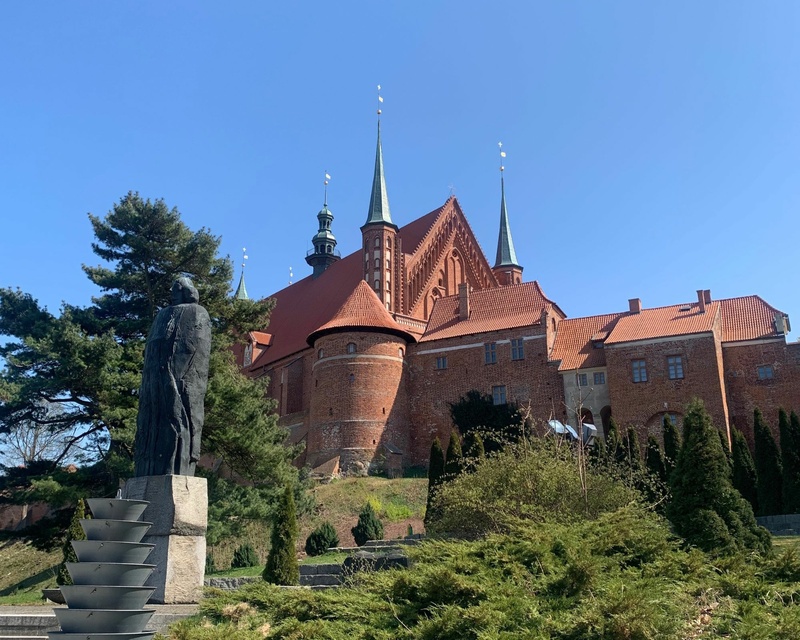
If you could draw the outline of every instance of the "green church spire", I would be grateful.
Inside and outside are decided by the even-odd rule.
[[[506,154],[502,150],[502,143],[499,143],[501,159],[501,164],[500,168],[501,176],[501,200],[500,225],[496,259],[494,268],[511,266],[516,267],[520,267],[517,260],[510,229],[504,189],[504,168],[502,161]]]
[[[240,279],[234,297],[235,299],[244,300],[250,300],[246,290],[244,274],[245,268],[245,262],[249,257],[245,254],[246,250],[244,247],[242,250],[243,253],[242,268]]]
[[[381,141],[380,120],[381,109],[378,109],[378,121],[377,144],[373,181],[368,213],[367,219],[365,225],[376,223],[381,223],[393,225],[391,218],[385,179]],[[382,103],[383,101],[379,94],[379,102]],[[380,84],[377,89],[380,91]]]

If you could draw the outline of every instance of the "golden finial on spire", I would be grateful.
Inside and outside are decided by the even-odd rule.
[[[498,142],[498,146],[500,155],[500,171],[502,172],[504,171],[503,160],[506,156],[506,152],[502,151],[503,144],[502,142]]]
[[[328,185],[331,178],[326,169],[324,176],[324,206],[327,206],[327,185]]]
[[[383,102],[383,98],[380,93],[381,91],[381,85],[377,85],[378,96],[378,100],[379,106],[377,110],[377,115],[380,116],[382,112],[380,106]]]

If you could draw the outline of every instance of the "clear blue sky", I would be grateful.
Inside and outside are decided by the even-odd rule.
[[[710,288],[715,298],[757,293],[800,323],[797,250],[800,197],[800,5],[796,2],[424,2],[143,2],[9,2],[0,4],[0,203],[0,286],[19,286],[55,311],[62,300],[85,305],[97,291],[80,270],[81,263],[96,264],[87,212],[103,214],[130,189],[178,207],[190,228],[205,226],[222,237],[222,250],[238,262],[242,246],[248,249],[247,285],[251,296],[264,296],[287,285],[290,266],[297,280],[311,272],[303,259],[315,231],[325,169],[333,176],[328,196],[341,253],[356,250],[367,209],[374,156],[376,85],[384,87],[383,143],[392,216],[400,226],[443,204],[452,186],[486,254],[493,262],[499,219],[498,140],[506,151],[506,186],[511,228],[526,280],[536,279],[570,317],[625,310],[628,297],[641,297],[646,307],[690,301],[698,288]]]

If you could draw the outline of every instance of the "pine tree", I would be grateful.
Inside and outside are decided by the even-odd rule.
[[[379,540],[383,538],[384,529],[382,523],[377,516],[371,504],[367,502],[360,512],[356,526],[351,529],[351,532],[357,545],[362,546],[371,540]]]
[[[757,407],[754,411],[754,432],[755,452],[754,459],[758,482],[758,495],[759,515],[765,516],[782,514],[782,470],[779,450],[769,427],[765,422],[761,412]]]
[[[299,581],[299,568],[295,547],[298,530],[294,497],[291,485],[286,485],[284,492],[273,522],[271,537],[271,545],[264,570],[262,576],[265,581],[280,585],[296,585]]]
[[[741,549],[751,549],[766,553],[771,548],[771,537],[766,530],[757,526],[750,505],[733,487],[730,477],[730,469],[715,428],[701,401],[696,399],[689,403],[684,420],[684,441],[670,481],[672,492],[672,501],[667,507],[667,515],[678,533],[688,542],[708,552],[729,553]]]
[[[67,562],[77,562],[78,558],[71,543],[74,540],[85,540],[86,536],[80,523],[81,520],[86,518],[86,504],[83,499],[79,499],[68,528],[62,548],[63,556],[62,561],[57,570],[56,581],[57,585],[72,585],[73,581],[66,566]]]
[[[757,478],[755,466],[748,445],[744,436],[738,429],[732,428],[731,432],[733,441],[732,456],[732,481],[734,486],[751,505],[754,513],[758,513]]]
[[[446,455],[445,470],[445,478],[449,480],[458,476],[462,471],[464,467],[464,463],[460,439],[456,431],[452,431],[451,434]]]
[[[662,482],[666,482],[666,470],[663,457],[660,446],[657,440],[654,436],[650,435],[647,442],[646,459],[646,466],[649,472]]]
[[[793,410],[791,414],[791,418],[787,418],[785,410],[781,409],[779,415],[781,457],[783,472],[783,511],[788,514],[800,513],[800,419]]]
[[[667,476],[669,478],[675,466],[682,443],[682,439],[678,429],[668,414],[665,414],[663,420],[664,459]]]
[[[310,556],[318,556],[327,553],[330,548],[339,546],[339,540],[337,532],[330,522],[326,521],[310,533],[305,544],[305,551]]]

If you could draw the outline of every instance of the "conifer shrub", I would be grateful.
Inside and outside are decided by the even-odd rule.
[[[770,428],[766,423],[760,410],[757,407],[754,411],[754,436],[755,450],[754,460],[758,481],[757,490],[759,510],[759,515],[764,516],[783,514],[782,505],[783,480],[780,453]]]
[[[212,553],[207,553],[205,561],[204,573],[207,574],[215,573],[217,571],[214,557]]]
[[[673,423],[668,414],[664,414],[664,418],[662,425],[664,432],[664,466],[666,469],[668,479],[678,460],[678,455],[681,450],[681,435],[678,430],[678,426]]]
[[[486,454],[482,437],[477,432],[473,431],[465,435],[464,444],[464,451],[467,462],[472,466],[478,463],[484,459]]]
[[[651,435],[648,437],[646,453],[646,466],[649,472],[661,481],[666,481],[666,468],[660,446],[655,437]]]
[[[443,480],[445,471],[445,455],[438,437],[436,437],[431,446],[428,471],[428,488],[426,504],[426,510],[424,518],[424,522],[427,528],[429,522],[434,516],[432,505],[433,497],[438,487]]]
[[[362,546],[371,540],[379,540],[383,538],[384,531],[382,522],[381,522],[371,504],[367,502],[362,509],[359,515],[357,523],[351,530],[351,532],[357,545]]]
[[[244,543],[235,549],[231,563],[231,569],[241,568],[245,568],[259,565],[259,560],[256,552],[252,544],[248,543]]]
[[[781,459],[783,472],[783,512],[789,514],[800,513],[800,419],[793,410],[788,418],[785,411],[781,409],[779,418]]]
[[[330,547],[339,547],[339,539],[336,530],[330,522],[326,521],[310,533],[305,542],[305,551],[310,556],[316,556],[321,555],[327,552]]]
[[[732,438],[732,484],[751,505],[754,513],[758,513],[757,482],[757,476],[754,462],[752,458],[748,444],[743,434],[737,429],[731,428]]]
[[[771,538],[768,532],[757,525],[750,505],[732,485],[730,467],[711,419],[702,402],[696,398],[689,403],[684,420],[684,441],[674,470],[670,478],[672,498],[666,512],[677,533],[689,543],[711,553],[729,554],[745,549],[767,553],[771,547]]]
[[[277,509],[272,528],[270,549],[262,576],[266,582],[281,585],[296,585],[299,581],[299,567],[297,559],[295,546],[298,532],[295,503],[292,487],[287,485]]]
[[[86,536],[80,524],[80,520],[88,517],[86,511],[86,504],[83,499],[79,499],[72,517],[62,548],[63,556],[62,561],[58,568],[56,578],[56,582],[59,586],[64,585],[72,585],[73,582],[66,566],[67,562],[77,562],[78,558],[71,544],[73,540],[85,540]]]
[[[451,432],[446,455],[444,479],[449,481],[458,476],[464,470],[464,462],[460,439],[456,430]]]

